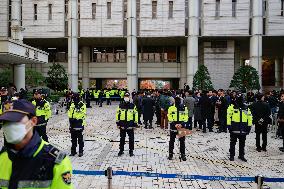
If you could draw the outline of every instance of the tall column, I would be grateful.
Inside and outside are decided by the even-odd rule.
[[[279,58],[276,58],[275,61],[275,86],[280,87],[281,83],[281,67]]]
[[[11,3],[11,35],[12,39],[18,42],[23,43],[23,38],[22,33],[23,29],[21,25],[21,0],[12,0]],[[21,88],[25,89],[25,64],[16,65],[15,63],[13,70],[14,70],[13,74],[14,84],[18,90]]]
[[[138,78],[137,71],[138,73],[137,54],[137,42],[136,13],[136,0],[128,0],[127,3],[127,83],[128,89],[131,93],[134,89],[137,90],[138,84]]]
[[[90,87],[89,69],[90,55],[90,48],[88,47],[83,47],[82,50],[82,83],[83,89],[86,89]]]
[[[250,64],[258,71],[260,84],[261,88],[262,86],[262,45],[263,25],[263,1],[261,0],[253,0],[252,3],[253,3],[252,22],[252,35],[250,39]]]
[[[77,0],[69,0],[68,4],[68,78],[69,88],[73,91],[77,92],[78,90],[78,4]]]
[[[187,71],[187,62],[186,64],[187,58],[187,48],[185,46],[181,46],[180,51],[180,67],[181,65],[180,72],[180,79],[179,88],[182,89],[184,88],[184,83],[187,83],[187,77],[186,73],[187,75],[186,69]]]
[[[189,25],[189,30],[187,42],[187,83],[191,89],[193,86],[193,78],[198,68],[198,46],[199,26],[199,0],[189,0],[188,3],[189,13],[189,17],[188,21],[189,21],[188,27]]]
[[[14,65],[14,84],[16,87],[18,92],[21,88],[25,89],[25,64],[16,64],[18,65]]]

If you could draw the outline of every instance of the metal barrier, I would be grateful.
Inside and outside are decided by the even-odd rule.
[[[156,173],[146,172],[137,172],[117,171],[113,171],[111,167],[108,167],[106,171],[91,171],[73,170],[73,174],[78,175],[99,176],[106,176],[108,180],[108,189],[112,189],[112,177],[115,176],[121,176],[142,177],[163,178],[169,179],[172,178],[177,178],[187,180],[200,180],[213,181],[240,182],[255,182],[257,185],[257,189],[262,189],[263,187],[264,182],[279,182],[284,183],[284,178],[273,178],[265,177],[261,175],[259,175],[255,177],[236,177],[214,176],[193,175],[171,174]]]

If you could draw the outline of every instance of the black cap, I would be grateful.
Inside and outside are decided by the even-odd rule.
[[[8,89],[5,87],[1,87],[1,91],[6,91]]]
[[[258,101],[260,101],[264,95],[262,93],[259,93],[259,95],[258,93],[256,97]]]
[[[34,92],[34,94],[43,94],[43,93],[42,89],[35,89]]]
[[[23,117],[27,115],[31,115],[35,116],[36,112],[35,107],[32,103],[24,99],[19,99],[21,100],[16,100],[12,102],[7,102],[9,103],[4,104],[4,112],[0,117],[0,121],[6,121],[17,122],[21,121]]]

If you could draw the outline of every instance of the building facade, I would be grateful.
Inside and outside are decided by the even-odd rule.
[[[199,65],[207,65],[215,89],[228,88],[234,73],[240,66],[249,63],[259,71],[263,88],[282,88],[283,84],[284,42],[284,0],[64,0],[22,0],[21,14],[24,40],[25,43],[43,50],[49,53],[49,63],[56,62],[62,64],[68,72],[70,85],[75,91],[78,86],[78,78],[81,80],[84,88],[93,86],[104,87],[112,83],[127,84],[130,90],[139,88],[141,83],[147,83],[147,81],[161,81],[173,88],[183,88],[184,83],[192,85],[193,77]],[[12,35],[10,31],[11,19],[11,0],[0,0],[0,37],[8,38]],[[45,76],[51,64],[39,65],[26,65],[42,72]]]

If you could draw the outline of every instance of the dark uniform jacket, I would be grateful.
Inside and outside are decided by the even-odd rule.
[[[252,104],[250,108],[252,112],[253,118],[253,123],[256,125],[255,130],[257,132],[262,131],[266,131],[267,133],[267,125],[271,123],[271,117],[270,119],[271,111],[269,105],[266,103],[261,101],[257,101]]]

